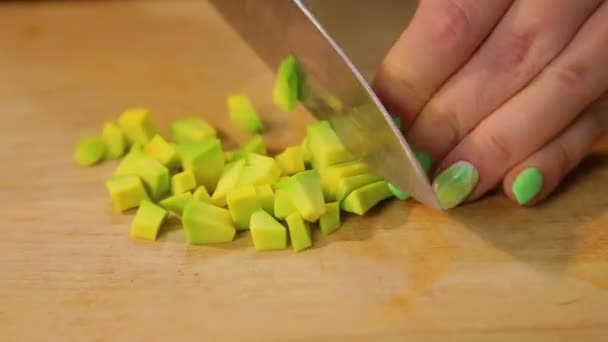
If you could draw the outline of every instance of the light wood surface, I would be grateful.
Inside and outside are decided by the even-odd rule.
[[[385,204],[364,218],[346,217],[343,229],[327,238],[315,233],[315,248],[297,255],[290,251],[255,253],[249,234],[242,234],[231,244],[209,247],[186,246],[179,223],[172,221],[156,243],[134,241],[127,236],[132,215],[120,215],[112,211],[103,183],[116,165],[110,161],[94,169],[81,169],[72,164],[73,147],[79,137],[98,132],[103,121],[113,119],[126,106],[146,106],[153,110],[163,126],[185,113],[201,113],[236,143],[243,139],[227,122],[224,97],[232,92],[249,92],[272,129],[266,137],[274,148],[299,141],[305,112],[286,119],[270,102],[272,75],[222,22],[205,2],[13,2],[0,4],[0,206],[0,341],[279,341],[298,340],[331,341],[489,341],[605,341],[608,337],[608,184],[607,143],[575,173],[554,198],[538,208],[524,210],[498,194],[448,213],[438,213],[411,202]],[[375,7],[371,1],[361,3],[370,14],[369,31],[343,42],[367,76],[403,26],[401,20],[409,15],[400,0]],[[362,26],[360,18],[337,9],[335,25],[342,30]]]

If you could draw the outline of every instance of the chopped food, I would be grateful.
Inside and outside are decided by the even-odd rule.
[[[308,165],[311,163],[311,155],[308,147],[307,140],[308,139],[304,138],[300,146],[301,146],[302,153],[302,157],[305,164]]]
[[[263,210],[258,210],[251,215],[251,220],[249,225],[254,246],[255,249],[259,251],[287,249],[287,231],[284,226],[277,221],[269,214]]]
[[[162,164],[168,168],[174,170],[178,168],[180,164],[180,160],[174,147],[165,140],[161,135],[157,134],[144,146],[143,150],[146,155],[157,160]]]
[[[275,190],[274,209],[274,216],[279,219],[284,219],[291,214],[297,211],[290,198],[289,192],[283,188],[278,188]]]
[[[187,203],[183,211],[182,222],[187,242],[192,245],[209,244],[229,242],[233,240],[236,232],[229,211],[223,208],[216,207],[207,203],[194,200]]]
[[[348,152],[330,125],[328,121],[318,121],[308,126],[307,131],[307,143],[311,156],[313,167],[320,168],[353,160],[355,159],[350,152]]]
[[[289,194],[289,198],[297,210],[304,219],[310,222],[316,222],[325,212],[325,204],[318,171],[316,170],[308,170],[296,174],[292,176],[286,181],[282,188],[286,189]]]
[[[189,192],[185,192],[166,198],[159,203],[166,209],[171,212],[175,213],[178,217],[182,216],[184,208],[188,202],[194,199],[193,194]]]
[[[196,180],[194,174],[191,169],[187,169],[183,171],[172,176],[171,181],[171,188],[173,195],[191,191],[195,189],[197,184],[196,185]]]
[[[246,95],[239,94],[237,95],[228,96],[227,102],[231,120],[236,126],[246,132],[254,134],[259,133],[263,130],[263,124],[249,99]]]
[[[301,146],[297,146],[293,147],[290,147],[286,149],[281,153],[275,157],[276,162],[282,170],[284,175],[292,175],[299,172],[305,171],[305,167],[302,149]]]
[[[351,176],[346,177],[339,180],[336,189],[336,199],[341,202],[344,199],[353,191],[359,188],[368,184],[383,180],[383,178],[379,176],[370,173],[362,174]]]
[[[132,108],[124,111],[118,119],[118,124],[128,139],[132,143],[137,143],[143,146],[154,136],[157,134],[158,130],[155,123],[153,122],[149,109],[139,108]]]
[[[286,112],[292,112],[295,108],[298,102],[299,94],[299,90],[300,68],[297,59],[293,56],[289,56],[280,63],[277,72],[277,76],[273,90],[273,101],[280,109]]]
[[[102,132],[102,138],[104,142],[105,146],[105,154],[104,158],[110,160],[118,159],[123,156],[127,149],[128,143],[124,134],[122,130],[119,126],[112,122],[108,122],[104,124]]]
[[[76,148],[74,155],[74,160],[78,166],[92,166],[103,160],[105,153],[106,149],[104,141],[101,137],[96,136],[94,137],[88,137],[80,140]]]
[[[274,158],[251,153],[247,154],[247,164],[244,168],[239,179],[239,185],[256,185],[271,184],[277,182],[281,175],[282,171],[274,159]]]
[[[432,168],[433,165],[433,161],[431,155],[425,152],[421,151],[415,151],[415,155],[417,160],[420,164],[423,170],[428,173]]]
[[[254,186],[250,185],[242,186],[229,190],[226,196],[226,200],[233,222],[238,230],[245,230],[249,229],[250,218],[253,213],[262,209],[261,203]]]
[[[241,151],[245,152],[245,155],[249,152],[257,154],[266,156],[268,154],[267,151],[265,142],[262,136],[258,134],[256,134],[243,146]]]
[[[256,193],[260,202],[262,209],[269,213],[269,214],[274,215],[274,208],[275,196],[271,186],[269,184],[260,185],[255,187],[256,189]]]
[[[171,124],[171,132],[172,140],[177,144],[193,143],[205,141],[205,140],[216,137],[216,130],[207,122],[201,118],[197,117],[188,117],[176,121]]]
[[[162,208],[153,203],[143,199],[132,222],[131,229],[131,236],[135,238],[153,241],[157,238],[160,229],[167,216],[167,212]]]
[[[211,197],[213,204],[222,207],[226,206],[226,194],[229,190],[233,189],[237,186],[243,170],[245,166],[246,162],[245,160],[238,160],[231,163],[227,164],[224,168],[219,180],[216,188]]]
[[[140,178],[135,175],[124,175],[122,176],[114,176],[106,182],[106,186],[111,198],[115,209],[120,212],[137,207],[138,207],[143,200],[147,200],[149,199],[144,186]]]
[[[295,212],[288,216],[287,216],[286,220],[288,227],[290,239],[292,247],[295,252],[299,252],[312,246],[312,242],[311,235],[310,225],[307,221],[303,220],[301,216],[296,212]]]
[[[211,197],[209,193],[205,187],[201,185],[196,188],[193,194],[193,198],[196,200],[209,203],[213,203]]]
[[[339,202],[325,203],[325,212],[319,219],[319,225],[321,232],[325,235],[329,235],[337,230],[341,227],[340,212],[340,206]]]
[[[344,200],[341,204],[342,210],[359,215],[363,215],[381,201],[388,198],[392,195],[388,188],[388,185],[386,181],[379,181],[364,186],[352,192]]]
[[[224,161],[221,143],[216,137],[203,142],[182,144],[178,144],[176,148],[181,161],[183,171],[189,169],[193,171],[198,185],[204,185],[207,190],[212,191],[215,189],[224,167]]]
[[[168,169],[158,161],[155,159],[142,155],[134,158],[132,168],[133,166],[132,172],[141,178],[152,200],[159,200],[170,192],[170,174]]]
[[[334,165],[325,168],[319,169],[324,196],[326,201],[330,202],[336,200],[336,193],[338,184],[341,179],[352,176],[369,173],[369,170],[367,165],[361,161],[355,160],[356,161],[347,162]]]

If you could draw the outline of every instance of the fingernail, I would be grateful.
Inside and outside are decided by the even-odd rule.
[[[541,191],[543,184],[544,180],[544,176],[540,170],[536,168],[530,167],[522,171],[516,178],[512,186],[512,191],[517,201],[520,205],[524,205],[528,203]]]
[[[479,178],[477,170],[471,163],[464,161],[459,161],[454,164],[437,176],[433,183],[433,187],[436,194],[443,209],[450,209],[457,206],[465,200],[476,186]]]
[[[423,170],[427,173],[430,171],[433,165],[433,161],[431,155],[426,152],[419,150],[415,150],[415,155],[417,160],[420,164]]]

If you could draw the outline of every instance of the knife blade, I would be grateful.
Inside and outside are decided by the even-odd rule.
[[[280,62],[288,55],[294,55],[300,63],[306,78],[306,90],[300,101],[315,118],[328,121],[349,151],[366,162],[372,171],[384,177],[397,187],[407,192],[416,200],[432,208],[442,210],[428,178],[416,158],[414,153],[369,85],[341,48],[301,0],[210,0],[211,3],[230,25],[271,69],[276,70]]]

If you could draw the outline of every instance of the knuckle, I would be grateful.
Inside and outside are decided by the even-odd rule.
[[[585,63],[575,62],[570,62],[568,63],[558,64],[551,66],[549,70],[553,80],[567,93],[573,96],[577,99],[580,99],[589,103],[594,99],[591,97],[592,93],[587,90],[590,84],[590,70]]]
[[[527,27],[514,30],[507,34],[505,38],[498,43],[499,47],[494,50],[494,55],[491,61],[492,69],[497,72],[502,73],[512,73],[516,71],[525,72],[524,68],[529,64],[526,63],[532,47],[538,35],[538,31],[534,25],[531,25]]]
[[[474,29],[472,19],[472,15],[471,10],[467,7],[459,0],[446,0],[437,2],[440,3],[429,16],[428,22],[431,39],[448,51],[458,48],[462,43],[467,41],[472,34]]]
[[[558,169],[559,174],[567,174],[574,164],[575,163],[575,159],[571,150],[560,140],[555,141],[555,162]]]
[[[486,131],[479,136],[480,148],[481,149],[489,152],[492,160],[504,165],[511,165],[513,158],[513,153],[510,145],[505,137],[496,132],[492,131]]]

